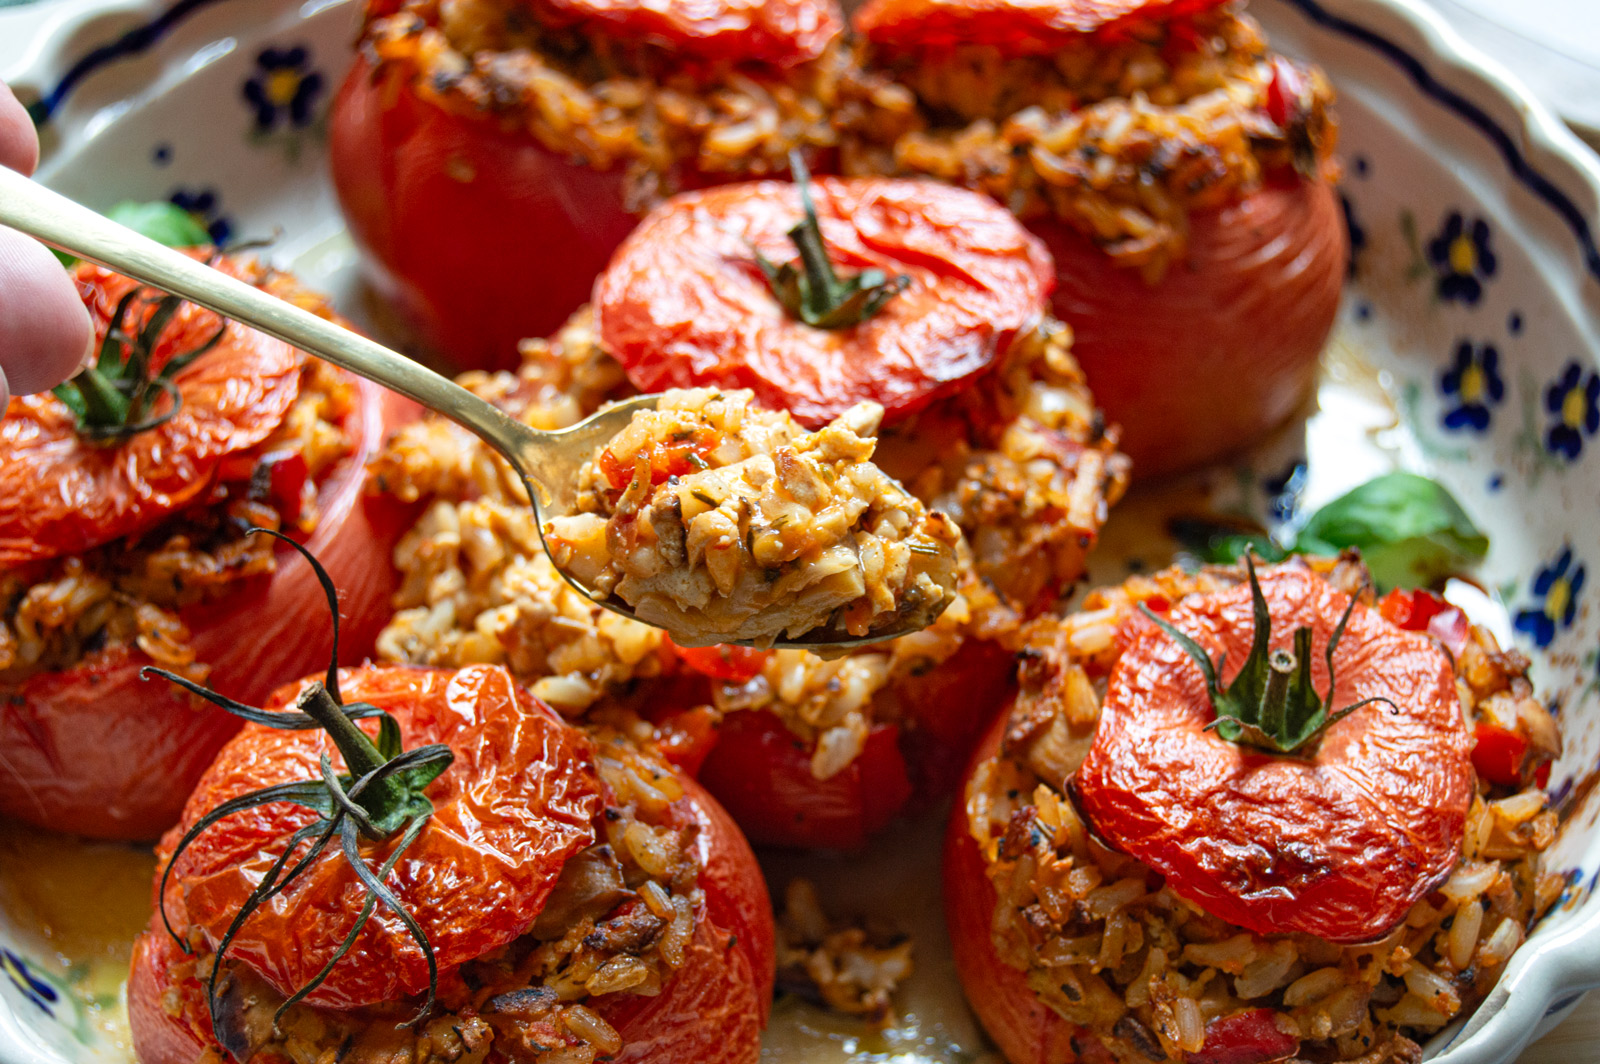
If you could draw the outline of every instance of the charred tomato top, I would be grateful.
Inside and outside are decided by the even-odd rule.
[[[840,272],[895,279],[895,292],[857,323],[824,328],[798,319],[779,299],[762,266],[796,260],[795,229],[805,213],[799,186],[775,181],[729,186],[677,196],[650,214],[625,242],[594,286],[594,312],[599,341],[623,364],[633,384],[644,391],[700,386],[751,388],[763,404],[788,411],[808,427],[819,427],[863,400],[882,404],[889,424],[955,391],[996,363],[1016,336],[1040,322],[1053,282],[1053,266],[1042,245],[1005,210],[979,194],[931,182],[873,178],[819,179],[811,187],[825,255]]]

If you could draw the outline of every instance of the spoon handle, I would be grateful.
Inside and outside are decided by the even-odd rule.
[[[249,326],[407,396],[449,418],[485,440],[517,465],[531,430],[488,403],[435,372],[379,344],[203,264],[88,209],[0,165],[0,222],[75,256],[113,270]]]

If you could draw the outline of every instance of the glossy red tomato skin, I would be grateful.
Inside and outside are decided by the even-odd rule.
[[[53,830],[106,839],[153,840],[177,820],[190,791],[221,745],[241,727],[237,719],[159,681],[141,682],[138,670],[152,662],[137,648],[94,653],[72,669],[39,675],[0,694],[0,814]],[[357,404],[346,426],[355,448],[325,480],[319,492],[320,524],[305,542],[331,574],[340,592],[342,619],[340,657],[347,665],[366,658],[391,611],[389,601],[397,586],[389,553],[413,514],[392,500],[365,494],[365,462],[378,451],[390,428],[417,415],[415,405],[369,382],[357,381]],[[252,582],[227,598],[178,611],[191,632],[197,659],[211,664],[210,683],[257,705],[281,683],[326,665],[331,648],[331,631],[306,619],[326,616],[323,593],[308,565],[287,547],[278,548],[276,573]]]
[[[459,113],[418,94],[407,73],[390,67],[377,72],[359,56],[334,103],[330,118],[330,167],[339,202],[373,284],[427,344],[459,368],[516,368],[518,340],[551,334],[589,297],[592,282],[637,220],[624,207],[621,167],[599,171],[546,149],[528,134],[503,127],[497,119]]]
[[[1384,696],[1399,708],[1370,703],[1327,730],[1314,753],[1300,759],[1276,756],[1224,740],[1204,727],[1214,718],[1200,671],[1171,638],[1138,613],[1131,616],[1117,636],[1123,651],[1113,669],[1093,745],[1073,781],[1078,804],[1101,837],[1165,875],[1172,889],[1210,914],[1260,934],[1300,931],[1336,942],[1365,942],[1382,936],[1455,867],[1475,786],[1470,737],[1462,718],[1450,659],[1426,635],[1398,630],[1373,609],[1357,604],[1336,654],[1336,707]],[[1318,691],[1326,690],[1328,672],[1321,652],[1349,599],[1307,569],[1290,564],[1263,572],[1260,582],[1273,616],[1273,648],[1289,646],[1294,628],[1309,623],[1314,629],[1312,673]],[[1229,682],[1247,655],[1252,630],[1249,587],[1241,586],[1176,605],[1171,621],[1216,655],[1226,650]]]
[[[965,996],[986,1032],[1012,1064],[1114,1064],[1115,1059],[1093,1032],[1068,1022],[1042,1002],[1027,984],[1026,974],[1002,960],[992,939],[993,914],[999,899],[985,869],[984,857],[970,831],[963,787],[948,822],[943,851],[943,892],[947,928],[958,974]],[[1216,1064],[1263,1064],[1292,1056],[1299,1042],[1280,1033],[1272,1023],[1269,1010],[1258,1009],[1219,1018],[1208,1024],[1205,1046],[1185,1059]],[[999,716],[977,744],[967,777],[1000,750],[1009,715]]]
[[[759,1056],[759,1037],[769,1015],[774,979],[774,931],[765,883],[748,845],[725,812],[693,781],[681,776],[687,810],[701,829],[697,841],[702,867],[700,884],[706,898],[685,961],[661,994],[651,999],[627,995],[592,999],[588,1003],[618,1030],[625,1048],[612,1060],[629,1064],[656,1061],[666,1064],[752,1064]],[[196,981],[178,981],[169,970],[183,957],[156,918],[136,942],[127,1004],[136,1052],[142,1064],[194,1064],[206,1049],[208,1024],[202,987]],[[180,1005],[176,1015],[166,1007],[174,992]],[[525,915],[530,924],[536,910]],[[439,673],[444,670],[404,670]]]
[[[950,48],[967,44],[1000,47],[1008,54],[1046,54],[1090,35],[1111,36],[1129,25],[1144,21],[1165,21],[1202,12],[1222,5],[1223,0],[996,0],[873,0],[859,8],[852,21],[857,32],[871,41],[891,46],[914,36],[916,48]]]
[[[842,772],[820,781],[810,771],[814,746],[795,737],[774,714],[763,710],[738,711],[725,717],[714,746],[698,778],[729,811],[749,837],[757,843],[794,848],[858,850],[900,814],[925,808],[946,796],[954,786],[978,737],[1014,691],[1014,657],[995,643],[970,639],[953,657],[919,677],[907,677],[879,699],[892,698],[905,725],[873,723],[861,754]]]
[[[596,335],[641,391],[700,386],[751,388],[765,406],[786,410],[804,424],[817,428],[863,400],[881,403],[890,424],[963,387],[994,364],[1016,335],[1039,322],[1052,281],[1046,250],[1004,210],[978,194],[933,182],[870,178],[819,178],[812,187],[825,242],[837,269],[850,275],[871,268],[911,278],[909,286],[864,323],[837,331],[814,328],[791,318],[772,294],[755,261],[752,247],[779,264],[797,257],[788,232],[803,215],[798,192],[792,183],[758,182],[686,193],[653,210],[623,244],[593,288]]]
[[[737,711],[724,718],[717,741],[700,770],[700,782],[726,806],[747,837],[756,844],[847,850],[859,849],[898,812],[912,794],[912,786],[898,744],[900,731],[895,725],[872,724],[862,750],[852,763],[827,780],[817,780],[811,771],[811,747],[788,730],[774,714],[758,711]]]
[[[1161,280],[1150,286],[1137,270],[1120,267],[1081,233],[1051,218],[1029,221],[1029,228],[1045,242],[1056,264],[1053,312],[1075,329],[1073,350],[1108,421],[1122,426],[1121,449],[1132,458],[1135,478],[1152,478],[1210,463],[1248,446],[1304,409],[1314,389],[1319,358],[1336,317],[1348,260],[1348,237],[1335,190],[1329,183],[1296,180],[1285,186],[1269,185],[1231,205],[1192,214],[1187,257],[1171,264]]]

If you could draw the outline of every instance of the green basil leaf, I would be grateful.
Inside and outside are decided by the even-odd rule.
[[[1427,587],[1465,569],[1486,555],[1489,541],[1446,489],[1428,478],[1406,472],[1394,472],[1365,483],[1318,510],[1295,536],[1293,551],[1328,556],[1350,547],[1359,549],[1381,592],[1396,587]]]
[[[208,246],[213,243],[210,234],[194,215],[171,203],[159,202],[142,203],[127,201],[117,204],[105,213],[107,217],[167,246],[176,247]]]

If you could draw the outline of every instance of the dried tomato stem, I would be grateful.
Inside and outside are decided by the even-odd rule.
[[[1330,709],[1335,688],[1333,661],[1335,648],[1342,637],[1357,600],[1353,597],[1330,637],[1326,651],[1329,677],[1326,695],[1319,696],[1313,685],[1310,667],[1312,628],[1298,627],[1293,636],[1294,650],[1268,650],[1271,636],[1270,617],[1250,554],[1244,559],[1252,592],[1254,628],[1251,652],[1229,686],[1220,686],[1219,667],[1196,641],[1141,604],[1140,609],[1187,653],[1202,670],[1215,719],[1206,727],[1229,741],[1246,743],[1275,754],[1294,754],[1312,746],[1329,727],[1353,711],[1373,702],[1382,702],[1398,713],[1395,703],[1384,697],[1369,698],[1335,711]]]
[[[796,247],[801,266],[798,270],[793,262],[778,267],[757,251],[754,256],[775,297],[792,317],[814,327],[834,329],[852,327],[870,318],[911,282],[905,274],[890,278],[881,270],[871,269],[841,280],[827,252],[811,191],[810,176],[798,151],[790,155],[791,168],[802,202],[803,218],[786,233]]]
[[[319,680],[308,686],[297,699],[296,709],[313,718],[328,734],[343,757],[351,777],[358,781],[375,772],[389,761],[366,734],[347,714]],[[403,809],[414,796],[403,774],[393,774],[374,780],[359,793],[351,796],[351,800],[368,814],[372,821],[380,824],[393,821],[397,812]]]
[[[154,370],[154,353],[161,336],[183,302],[176,296],[164,295],[154,299],[155,307],[138,333],[130,336],[123,323],[147,289],[136,288],[123,295],[111,319],[95,363],[53,390],[55,395],[76,415],[79,433],[91,438],[115,442],[168,422],[182,406],[182,397],[173,379],[178,372],[220,342],[227,328],[225,321],[199,348],[170,357],[159,371]],[[166,411],[151,417],[149,413],[164,394],[169,400]]]
[[[1270,660],[1270,669],[1260,711],[1261,726],[1270,734],[1282,734],[1286,728],[1287,707],[1290,691],[1290,683],[1296,664],[1295,656],[1285,650],[1274,651]]]

